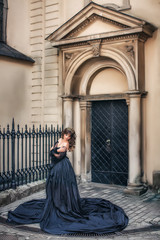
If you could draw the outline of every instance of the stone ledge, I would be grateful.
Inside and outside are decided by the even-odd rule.
[[[45,180],[43,180],[35,182],[20,186],[15,189],[9,189],[5,191],[0,193],[0,207],[3,206],[7,205],[15,201],[30,195],[36,192],[43,190],[45,187]]]

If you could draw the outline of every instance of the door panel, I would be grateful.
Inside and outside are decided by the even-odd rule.
[[[97,182],[110,184],[114,184],[127,185],[128,173],[128,108],[125,100],[115,100],[113,101],[100,101],[92,103],[92,121],[91,144],[91,158],[92,180],[93,182]]]

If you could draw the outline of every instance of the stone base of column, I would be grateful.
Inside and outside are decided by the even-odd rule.
[[[124,191],[125,194],[133,195],[135,196],[139,196],[145,193],[148,189],[148,187],[142,184],[130,184],[132,183],[128,184],[128,185]]]
[[[83,183],[87,182],[91,182],[91,173],[89,172],[90,173],[85,174],[87,173],[81,173],[81,182]]]

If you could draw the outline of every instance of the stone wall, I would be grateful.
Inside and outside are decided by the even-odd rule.
[[[31,54],[35,62],[32,72],[32,110],[31,114],[32,118],[32,123],[50,124],[54,124],[60,123],[61,125],[61,120],[59,116],[61,114],[61,110],[59,108],[59,100],[58,95],[59,88],[58,78],[59,80],[58,63],[58,53],[57,49],[51,46],[50,42],[46,41],[45,38],[56,29],[59,27],[60,11],[59,7],[60,7],[58,0],[48,0],[44,1],[38,0],[30,0],[30,34]]]

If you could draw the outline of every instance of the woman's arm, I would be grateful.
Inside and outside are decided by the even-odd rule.
[[[57,152],[61,153],[59,152],[65,152],[69,150],[69,142],[64,142],[60,144],[64,145],[62,146],[58,148],[57,147]]]
[[[63,147],[57,148],[57,153],[53,153],[53,154],[56,158],[60,158],[65,155],[65,154],[67,150],[67,149],[64,145]]]
[[[67,147],[66,146],[62,146],[62,147],[57,148],[57,152],[60,152],[58,153],[62,152],[66,152],[67,151]]]
[[[57,159],[61,159],[65,156],[65,152],[61,153],[56,154],[58,153],[53,153],[53,154]]]
[[[59,148],[61,149],[56,149],[56,152],[53,148],[51,151],[51,155],[60,160],[64,158],[66,155],[66,150],[67,152],[66,148]],[[57,151],[60,150],[60,152]]]
[[[58,145],[58,141],[53,148],[52,146],[50,150],[50,155],[56,157],[57,159],[61,159],[66,156],[66,153],[69,148],[69,143],[68,142],[63,144],[65,145],[61,147],[57,147]],[[60,139],[59,144],[61,141]]]

